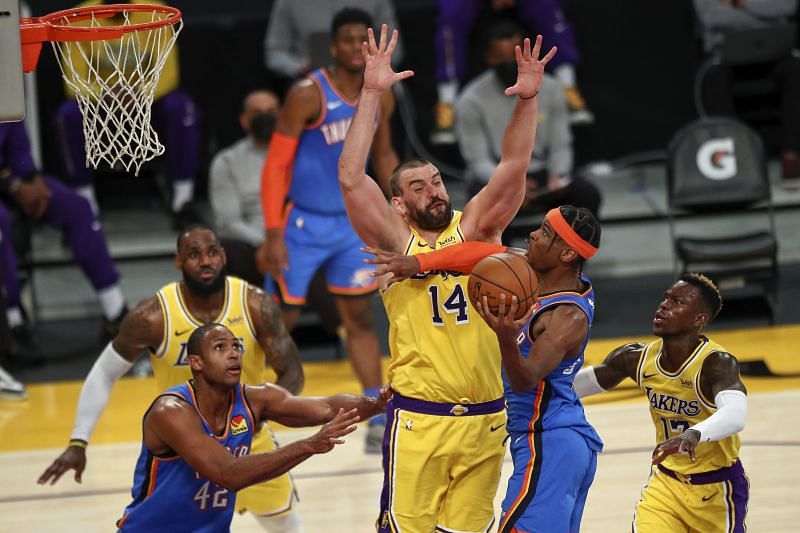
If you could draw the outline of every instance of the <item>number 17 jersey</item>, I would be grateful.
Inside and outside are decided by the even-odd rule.
[[[491,401],[503,396],[500,374],[501,359],[496,336],[472,306],[468,297],[468,275],[445,271],[420,272],[408,279],[393,284],[381,293],[389,320],[389,343],[392,357],[389,367],[389,382],[393,390],[404,396],[440,403],[475,403]],[[455,210],[450,225],[440,233],[435,243],[428,243],[413,228],[405,249],[405,255],[414,255],[464,242],[460,226],[461,212]]]

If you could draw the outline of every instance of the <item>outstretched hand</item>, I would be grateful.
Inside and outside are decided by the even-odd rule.
[[[365,60],[364,85],[365,90],[380,92],[391,87],[395,82],[414,76],[414,71],[408,70],[397,73],[393,71],[391,64],[391,57],[397,44],[398,32],[395,28],[392,33],[391,38],[387,45],[387,38],[388,26],[384,23],[381,27],[380,42],[376,44],[373,28],[368,28],[368,42],[362,43],[362,54]]]
[[[312,454],[326,453],[332,450],[336,445],[345,443],[342,437],[356,430],[356,424],[361,420],[357,413],[357,409],[352,409],[346,412],[340,408],[335,417],[323,426],[317,433],[305,440]]]
[[[525,38],[521,48],[518,44],[515,48],[515,51],[518,73],[516,84],[504,90],[507,96],[518,95],[520,98],[527,99],[535,96],[538,91],[542,81],[545,67],[549,61],[553,58],[557,50],[556,46],[552,48],[540,61],[539,56],[541,51],[542,35],[537,35],[532,51],[531,48],[530,39]]]
[[[398,253],[385,250],[378,248],[365,246],[359,249],[363,252],[368,253],[374,256],[373,258],[364,259],[365,263],[377,265],[376,269],[372,276],[377,278],[385,275],[391,273],[392,277],[388,281],[389,284],[404,280],[418,273],[420,269],[419,260],[413,256]]]
[[[519,307],[519,303],[516,296],[511,297],[510,304],[507,309],[505,294],[500,294],[500,299],[497,316],[491,312],[487,297],[483,296],[476,304],[477,311],[484,320],[496,334],[499,340],[515,340],[523,328],[534,312],[534,307],[530,306],[524,316],[516,320],[514,318]]]

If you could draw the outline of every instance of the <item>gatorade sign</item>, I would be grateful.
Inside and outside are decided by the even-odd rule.
[[[735,176],[737,172],[737,165],[734,150],[734,142],[732,138],[723,138],[719,139],[711,139],[702,144],[698,150],[696,157],[697,167],[704,176],[712,180],[724,180],[729,179]]]

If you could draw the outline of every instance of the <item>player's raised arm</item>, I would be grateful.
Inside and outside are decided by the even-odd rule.
[[[264,291],[252,286],[248,286],[247,304],[255,326],[257,340],[264,350],[267,364],[273,368],[277,375],[276,383],[295,394],[299,394],[302,390],[304,385],[304,374],[296,345],[286,328],[280,308]]]
[[[142,302],[122,320],[118,336],[107,345],[96,361],[86,378],[82,387],[76,411],[76,416],[69,446],[46,470],[38,479],[39,484],[55,484],[66,471],[75,469],[75,481],[80,483],[86,464],[86,448],[96,425],[108,402],[111,391],[118,379],[126,373],[141,354],[149,349],[155,349],[160,345],[163,334],[163,319],[157,297],[152,297]]]
[[[183,458],[198,474],[231,491],[236,491],[256,483],[277,477],[316,453],[327,453],[337,444],[342,444],[341,437],[353,432],[358,418],[354,412],[340,412],[316,434],[311,437],[294,442],[270,452],[235,457],[223,446],[204,432],[195,411],[184,401],[172,396],[163,396],[155,402],[144,422],[144,441],[150,452],[159,453],[173,451]]]
[[[365,170],[375,131],[375,121],[382,93],[398,81],[413,76],[413,71],[393,72],[391,65],[391,56],[397,43],[398,33],[394,29],[390,42],[387,38],[387,25],[382,25],[380,42],[376,44],[373,29],[368,29],[368,42],[363,44],[362,51],[366,62],[363,85],[355,115],[349,128],[339,162],[339,181],[348,215],[355,231],[366,244],[398,251],[408,233],[407,227],[400,216],[388,205],[378,184],[367,175]]]
[[[516,46],[516,57],[518,72],[517,83],[504,91],[507,96],[518,99],[503,138],[501,160],[487,185],[465,205],[461,224],[468,239],[491,241],[497,240],[502,232],[518,212],[525,195],[526,173],[530,164],[535,138],[538,113],[538,92],[543,76],[545,66],[557,52],[554,46],[540,61],[541,35],[537,37],[532,49],[530,40],[526,38],[522,47]]]

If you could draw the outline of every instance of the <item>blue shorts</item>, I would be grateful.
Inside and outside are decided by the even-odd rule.
[[[502,511],[499,532],[504,533],[510,532],[563,533],[579,531],[581,519],[587,495],[595,474],[597,463],[596,453],[579,433],[568,428],[557,428],[537,433],[511,433],[510,438],[513,463],[513,472],[509,480],[506,495],[502,503]]]
[[[288,268],[283,269],[282,276],[277,283],[283,303],[291,305],[301,305],[305,303],[309,285],[318,269],[323,267],[329,292],[335,295],[356,296],[367,294],[377,289],[377,281],[372,275],[374,267],[363,262],[370,255],[358,250],[365,245],[354,231],[346,214],[336,215],[326,215],[315,213],[293,206],[290,210],[285,230],[285,240],[288,256]],[[268,280],[265,285],[268,291],[274,290],[274,285]]]

